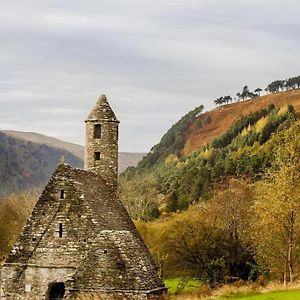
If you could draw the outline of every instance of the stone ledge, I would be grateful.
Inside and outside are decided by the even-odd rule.
[[[65,265],[42,265],[44,266],[34,264],[14,263],[6,263],[2,266],[5,267],[11,267],[9,266],[16,267],[14,266],[25,267],[41,268],[45,268],[50,269],[48,268],[56,269],[58,268],[63,269],[61,268],[68,269],[76,269],[76,267],[75,266]]]

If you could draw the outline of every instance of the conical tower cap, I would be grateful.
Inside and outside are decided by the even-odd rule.
[[[101,95],[98,100],[95,106],[90,113],[86,121],[92,120],[99,121],[103,120],[108,121],[112,121],[119,122],[116,117],[114,113],[109,104],[105,95]]]

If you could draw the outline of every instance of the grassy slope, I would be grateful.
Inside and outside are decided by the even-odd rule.
[[[167,288],[168,288],[168,292],[171,294],[175,294],[178,289],[178,285],[179,286],[181,282],[181,278],[173,278],[171,279],[165,279],[164,282]],[[192,292],[193,291],[199,287],[200,283],[201,282],[195,279],[190,279],[185,285],[182,291],[184,293]]]
[[[230,295],[222,296],[214,296],[213,299],[226,300],[224,299],[245,300],[265,300],[296,299],[300,299],[300,292],[299,288],[294,290],[282,290],[278,291],[260,292],[262,293],[256,292],[238,293],[238,292],[231,296]],[[195,292],[201,283],[201,282],[194,279],[190,279],[186,284],[180,294],[185,294],[188,299],[191,293]],[[168,290],[171,295],[175,294],[181,281],[181,278],[175,278],[171,279],[165,279],[164,282]],[[178,298],[183,299],[183,295]],[[206,299],[212,299],[210,296]]]
[[[279,287],[276,288],[280,290],[275,290],[255,291],[239,292],[239,288],[234,289],[230,288],[231,292],[226,291],[226,289],[220,294],[224,296],[217,296],[218,292],[213,296],[209,296],[205,297],[202,295],[203,298],[199,298],[200,296],[197,297],[197,290],[201,285],[200,281],[195,280],[191,279],[186,284],[184,288],[178,296],[171,297],[171,299],[176,300],[198,300],[202,299],[213,300],[213,299],[218,300],[256,300],[293,300],[300,299],[300,289],[295,286],[296,289],[283,290]],[[177,290],[178,292],[178,286],[181,282],[181,278],[175,278],[171,279],[165,279],[164,282],[170,294],[174,295]]]
[[[263,294],[239,296],[233,297],[226,297],[216,298],[222,300],[228,299],[239,300],[293,300],[300,299],[300,290],[290,290],[288,291],[280,291],[264,293]]]
[[[192,125],[188,130],[186,141],[182,153],[186,155],[203,145],[205,145],[229,129],[232,124],[242,115],[246,115],[253,112],[266,108],[269,104],[273,103],[274,105],[279,107],[288,104],[295,106],[296,111],[300,112],[300,90],[295,90],[293,91],[283,92],[259,97],[253,100],[243,101],[219,107],[200,116],[200,119],[210,115],[212,122],[209,124],[201,128],[197,128]]]

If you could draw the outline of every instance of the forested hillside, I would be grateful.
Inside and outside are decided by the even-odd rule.
[[[265,108],[272,104],[278,107],[286,105],[293,105],[296,111],[300,111],[300,89],[290,91],[274,93],[250,99],[241,100],[233,104],[227,104],[220,106],[213,110],[205,113],[200,117],[198,122],[203,123],[203,120],[207,118],[211,120],[210,124],[207,126],[198,126],[198,124],[190,124],[189,128],[186,134],[185,144],[182,150],[182,154],[186,155],[195,150],[201,146],[206,144],[224,132],[242,115],[248,115],[248,114]]]
[[[233,104],[202,114],[203,107],[200,106],[186,115],[165,134],[158,145],[154,146],[151,151],[135,168],[129,168],[120,179],[123,200],[134,218],[147,220],[155,218],[164,212],[172,212],[185,209],[192,203],[209,199],[212,195],[215,185],[232,176],[246,177],[256,180],[260,179],[261,175],[273,160],[278,138],[281,133],[298,124],[298,113],[300,109],[300,91],[292,91],[284,93],[255,98],[257,99]],[[205,132],[204,140],[208,141],[187,154],[185,154],[186,145],[195,133],[192,129],[198,126],[200,128],[198,140],[202,140],[202,132]],[[227,114],[233,122],[219,124],[215,121],[226,117]],[[270,101],[275,99],[275,105]],[[243,114],[237,112],[247,112]],[[143,208],[139,211],[142,204]]]
[[[165,134],[159,144],[153,147],[150,153],[134,168],[130,168],[120,177],[120,192],[122,200],[131,215],[136,221],[138,228],[150,249],[164,277],[198,278],[201,282],[212,287],[230,281],[257,281],[279,280],[286,284],[297,279],[300,269],[300,209],[300,118],[300,90],[295,90],[225,105],[210,112],[202,113],[204,107],[200,106],[186,115]],[[199,141],[191,146],[191,138]]]
[[[83,160],[70,152],[44,144],[39,144],[15,138],[0,132],[0,196],[34,188],[40,188],[44,186],[57,166],[62,155],[68,163],[76,167],[83,167]]]
[[[158,144],[154,146],[144,159],[139,163],[139,168],[150,167],[164,158],[169,154],[175,154],[179,156],[185,156],[210,142],[229,129],[232,124],[241,116],[245,116],[249,114],[266,108],[272,104],[278,107],[289,105],[293,105],[296,111],[300,111],[300,89],[290,91],[271,94],[241,101],[232,104],[228,104],[215,108],[214,110],[203,113],[204,108],[202,104],[188,113],[169,129]]]
[[[300,264],[300,169],[300,125],[299,121],[295,121],[289,128],[276,134],[276,147],[274,144],[272,161],[258,180],[244,176],[228,177],[214,186],[214,190],[208,201],[199,201],[190,205],[187,209],[181,212],[163,213],[157,221],[145,222],[140,219],[136,223],[160,268],[161,273],[167,278],[181,277],[186,278],[197,278],[202,282],[212,287],[228,282],[256,281],[260,285],[272,280],[279,280],[286,285],[293,282],[299,278]]]

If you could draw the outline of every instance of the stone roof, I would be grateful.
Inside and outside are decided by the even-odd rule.
[[[75,276],[76,280],[79,284],[79,289],[91,289],[107,291],[127,291],[131,290],[148,291],[164,287],[157,275],[157,270],[149,256],[148,251],[145,251],[145,246],[133,232],[124,230],[103,230],[98,236],[96,246],[92,247],[83,261],[77,270]]]
[[[116,117],[114,113],[109,104],[105,95],[101,95],[98,100],[95,106],[92,110],[88,116],[86,121],[91,121],[95,120],[100,121],[114,121],[119,122]]]
[[[162,281],[157,275],[157,270],[148,250],[126,210],[117,197],[114,189],[110,186],[96,173],[77,169],[65,164],[61,163],[56,170],[45,188],[20,236],[6,262],[7,265],[11,264],[30,265],[42,267],[62,267],[74,268],[73,281],[73,288],[80,290],[123,291],[137,290],[150,291],[164,288]],[[63,238],[58,238],[56,230],[59,223],[63,224],[64,232]],[[65,193],[65,198],[61,200],[59,196],[62,189]]]

